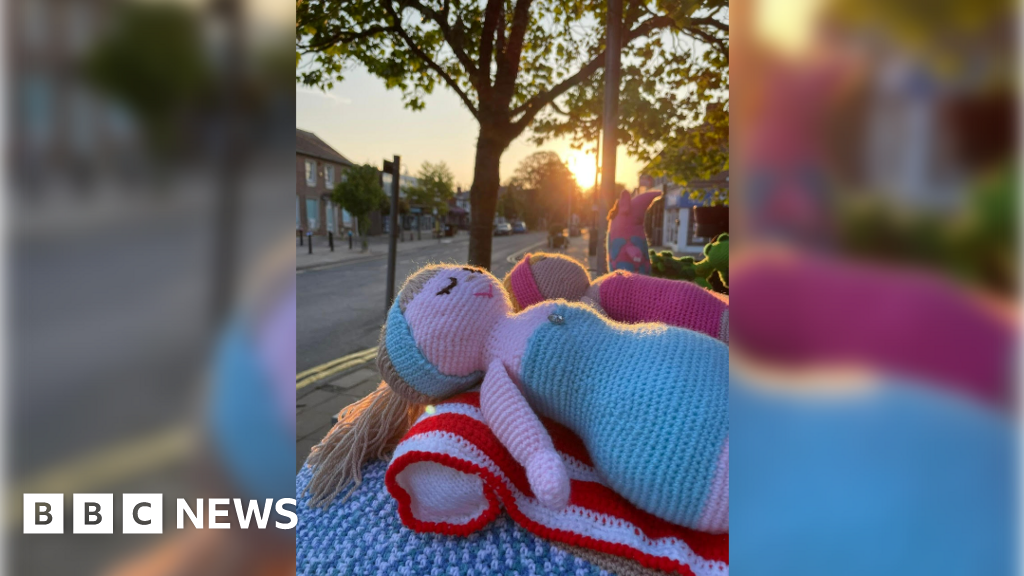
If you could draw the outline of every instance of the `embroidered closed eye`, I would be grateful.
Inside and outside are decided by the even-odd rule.
[[[446,287],[435,294],[438,295],[445,295],[450,294],[451,290],[458,284],[457,279],[453,277],[449,277],[450,284]]]

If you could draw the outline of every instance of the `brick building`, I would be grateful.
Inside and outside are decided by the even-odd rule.
[[[331,199],[333,188],[343,177],[343,172],[354,164],[310,132],[296,129],[296,229],[306,232],[312,231],[315,235],[325,235],[331,230],[337,235],[351,229],[355,231],[355,220],[345,211],[334,205]]]

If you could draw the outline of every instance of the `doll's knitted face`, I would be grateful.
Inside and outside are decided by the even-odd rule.
[[[501,285],[495,277],[480,268],[450,265],[439,267],[437,271],[408,304],[404,313],[417,346],[429,362],[443,373],[451,375],[465,375],[484,368],[483,350],[492,329],[496,323],[510,312],[511,306]]]

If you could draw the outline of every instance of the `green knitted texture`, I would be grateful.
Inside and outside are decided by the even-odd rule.
[[[652,275],[656,277],[693,282],[707,289],[713,290],[728,295],[729,249],[729,241],[728,234],[721,234],[712,242],[704,246],[704,258],[698,262],[691,256],[677,257],[670,251],[657,252],[651,249],[650,256],[652,267]]]

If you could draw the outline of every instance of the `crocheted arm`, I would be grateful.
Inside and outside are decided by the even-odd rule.
[[[658,322],[701,332],[728,343],[728,301],[692,283],[621,272],[614,272],[598,278],[584,296],[595,302],[614,321],[629,323]]]
[[[524,466],[531,489],[542,504],[553,509],[561,509],[568,503],[570,488],[569,479],[564,464],[556,452],[549,435],[499,360],[493,360],[488,368],[481,387],[480,400],[482,413],[487,424],[501,442],[509,451],[515,460]]]
[[[907,375],[999,404],[1012,402],[1015,378],[1012,374],[1016,347],[1016,313],[1004,313],[975,293],[938,274],[794,253],[777,253],[766,250],[743,261],[739,268],[742,311],[737,316],[737,342],[747,353],[785,363],[831,363],[868,365],[884,372]]]

